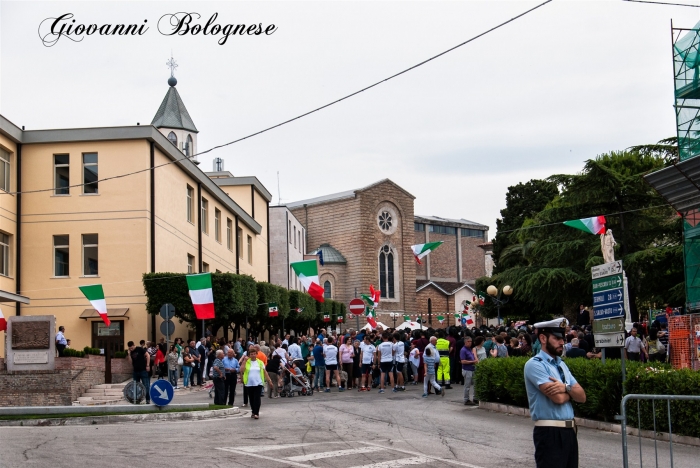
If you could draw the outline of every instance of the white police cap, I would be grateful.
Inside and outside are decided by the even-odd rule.
[[[569,324],[567,319],[562,317],[548,321],[536,323],[534,326],[537,328],[538,333],[550,333],[562,339],[564,336],[566,326]]]

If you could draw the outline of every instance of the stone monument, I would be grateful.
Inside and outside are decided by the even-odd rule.
[[[613,236],[612,230],[607,229],[605,233],[600,235],[601,247],[602,255],[603,253],[604,263],[610,263],[615,262],[614,249],[616,242]]]
[[[5,345],[5,359],[8,372],[20,371],[55,370],[55,316],[10,316],[7,321],[7,325]]]

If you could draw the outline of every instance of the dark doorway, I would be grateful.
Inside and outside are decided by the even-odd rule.
[[[430,298],[428,300],[428,321],[429,325],[432,325],[432,302]]]

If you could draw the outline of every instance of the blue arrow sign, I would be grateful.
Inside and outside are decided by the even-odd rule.
[[[593,304],[594,308],[617,303],[623,302],[624,297],[622,288],[617,288],[604,291],[594,293],[593,298]]]
[[[151,401],[157,406],[165,406],[169,404],[172,400],[174,395],[174,390],[172,386],[168,380],[160,379],[162,380],[157,380],[151,385],[150,389],[150,393]]]
[[[624,316],[625,314],[624,308],[622,302],[619,303],[609,304],[598,307],[599,306],[594,307],[594,319],[596,320],[620,317]]]

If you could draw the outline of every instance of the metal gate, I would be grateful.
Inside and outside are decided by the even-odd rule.
[[[694,395],[659,395],[629,394],[622,399],[620,416],[615,417],[621,421],[621,425],[623,458],[623,468],[629,468],[627,425],[627,403],[631,400],[636,400],[636,413],[637,419],[636,426],[638,430],[639,460],[639,466],[643,468],[642,443],[641,429],[642,427],[642,411],[641,400],[651,400],[651,412],[652,416],[654,439],[653,437],[655,465],[658,468],[659,464],[659,452],[657,444],[657,434],[663,429],[667,429],[669,437],[669,455],[671,468],[674,466],[673,457],[673,434],[671,412],[671,401],[696,401],[700,402],[700,396]],[[663,420],[657,421],[657,410],[660,417],[662,411],[667,420],[665,425]]]

